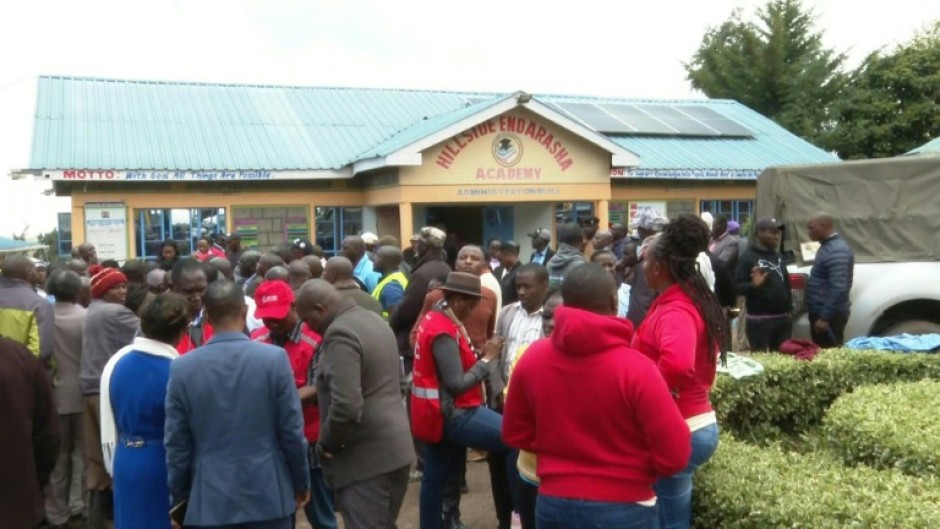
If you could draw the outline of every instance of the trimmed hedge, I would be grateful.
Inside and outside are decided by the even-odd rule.
[[[821,529],[851,527],[892,528],[917,528],[940,527],[940,482],[935,478],[914,478],[893,470],[880,471],[865,467],[850,468],[824,453],[799,454],[783,451],[779,445],[761,447],[738,441],[727,435],[723,435],[717,452],[707,464],[696,472],[694,492],[695,528],[762,529],[782,527]]]
[[[725,431],[732,432],[740,439],[764,443],[790,436],[802,434],[820,425],[829,406],[841,395],[861,385],[913,381],[929,378],[940,379],[940,355],[920,354],[900,354],[872,351],[856,351],[840,349],[824,351],[812,361],[803,361],[778,354],[756,354],[751,356],[766,368],[762,374],[737,380],[725,375],[718,376],[711,398],[720,424]]]
[[[822,436],[826,446],[850,465],[865,464],[880,469],[897,469],[907,474],[919,476],[937,476],[940,465],[940,382],[926,380],[917,382],[859,387],[854,392],[840,397],[829,410],[823,423]]]

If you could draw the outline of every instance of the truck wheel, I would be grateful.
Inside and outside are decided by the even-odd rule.
[[[907,321],[899,322],[892,325],[881,334],[884,336],[894,336],[906,333],[916,335],[940,333],[940,324],[926,320],[909,320]]]

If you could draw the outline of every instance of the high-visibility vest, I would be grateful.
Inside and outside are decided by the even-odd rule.
[[[435,443],[442,441],[444,419],[440,401],[440,386],[432,348],[435,338],[443,334],[453,337],[458,342],[462,367],[465,373],[478,361],[468,338],[448,316],[435,308],[429,311],[420,323],[416,340],[411,397],[411,422],[414,436],[426,442]],[[454,407],[460,409],[476,408],[484,404],[482,382],[454,398]]]
[[[373,298],[381,303],[381,295],[385,287],[390,283],[394,281],[399,283],[403,289],[406,289],[408,285],[408,280],[404,273],[399,271],[391,274],[383,278],[376,286],[372,293]],[[388,311],[383,309],[383,316],[387,321],[390,315]]]

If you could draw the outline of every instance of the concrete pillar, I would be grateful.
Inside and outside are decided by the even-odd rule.
[[[599,226],[599,230],[606,230],[609,223],[609,200],[598,200],[595,204],[595,216],[600,219]]]
[[[412,235],[414,234],[413,217],[413,209],[411,203],[404,202],[399,204],[400,236],[399,240],[403,248],[407,247]]]

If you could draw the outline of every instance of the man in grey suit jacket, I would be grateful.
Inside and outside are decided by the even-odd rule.
[[[334,490],[336,504],[344,519],[346,529],[375,528],[394,529],[407,487],[410,467],[415,459],[409,423],[399,387],[403,371],[394,334],[381,317],[344,298],[332,285],[322,280],[312,280],[302,288],[297,303],[298,314],[323,337],[316,383],[320,410],[321,428],[317,448],[327,484]]]
[[[278,347],[252,342],[242,332],[247,311],[242,290],[234,283],[222,281],[210,285],[204,301],[206,314],[216,333],[208,343],[172,362],[167,394],[165,438],[169,486],[174,506],[188,500],[184,526],[214,527],[234,525],[246,529],[288,529],[292,527],[294,513],[310,499],[310,486],[301,407],[287,355]]]

